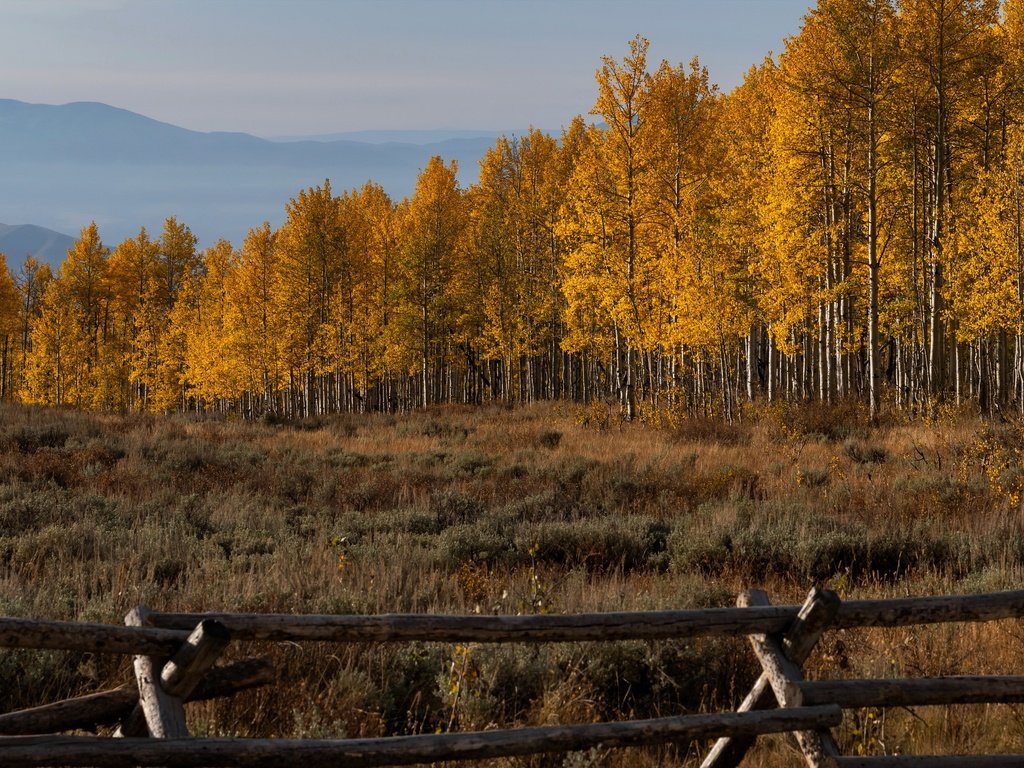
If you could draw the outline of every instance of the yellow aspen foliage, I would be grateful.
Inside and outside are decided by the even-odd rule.
[[[1004,60],[1002,75],[1003,86],[1006,90],[1007,100],[1007,111],[1012,114],[1019,114],[1024,105],[1024,0],[1003,0],[1002,7],[1003,23],[997,27],[997,32],[1000,36],[999,42]]]
[[[274,394],[284,386],[285,380],[280,366],[281,354],[279,347],[285,321],[274,298],[275,287],[279,278],[276,234],[265,221],[261,227],[250,230],[244,242],[235,267],[225,276],[225,289],[227,300],[225,311],[225,331],[232,339],[238,372],[251,399],[259,403],[263,412],[274,412]],[[250,410],[255,409],[255,402],[250,402]]]
[[[1002,332],[1014,334],[1024,334],[1024,175],[1024,130],[1017,127],[1011,129],[1005,158],[998,168],[984,178],[967,208],[972,212],[967,224],[957,231],[962,241],[957,249],[960,257],[950,288],[952,303],[957,309],[957,335],[963,341],[983,338]]]
[[[159,242],[159,268],[158,272],[159,294],[168,309],[172,307],[182,286],[198,272],[201,263],[197,248],[197,239],[188,227],[172,216],[165,220],[164,226]]]
[[[898,19],[903,57],[904,100],[914,103],[915,140],[925,146],[928,158],[926,194],[922,205],[925,282],[921,292],[925,293],[929,390],[936,398],[949,388],[950,370],[949,350],[950,324],[955,321],[947,306],[948,294],[946,286],[956,265],[956,240],[950,236],[955,229],[955,209],[964,201],[971,174],[967,172],[971,127],[967,119],[979,94],[978,86],[990,80],[986,69],[997,61],[987,51],[994,39],[991,33],[999,18],[999,0],[902,0]]]
[[[710,173],[707,182],[718,205],[715,210],[715,233],[718,248],[728,252],[727,263],[733,264],[734,278],[742,284],[736,288],[749,305],[757,301],[757,286],[751,274],[752,266],[765,246],[762,224],[764,194],[772,179],[774,155],[769,130],[775,118],[775,92],[778,74],[774,61],[768,59],[758,67],[750,68],[742,84],[722,100],[714,140],[718,145],[719,168]]]
[[[182,375],[183,371],[184,345],[181,326],[173,326],[171,315],[183,287],[190,284],[199,272],[200,258],[196,250],[197,240],[189,228],[174,217],[166,219],[158,244],[156,266],[146,280],[145,287],[136,310],[136,342],[131,361],[131,371],[139,392],[135,407],[145,410],[163,411],[178,410],[184,407]],[[136,275],[141,282],[142,273]]]
[[[396,287],[395,326],[389,356],[397,368],[418,373],[420,380],[419,403],[424,406],[434,401],[447,386],[446,373],[454,351],[453,344],[459,323],[459,295],[466,290],[466,215],[463,194],[457,182],[457,165],[454,160],[448,165],[435,155],[419,176],[413,196],[404,212]],[[472,312],[479,308],[465,308]]]
[[[17,376],[13,396],[23,400],[27,392],[25,379],[29,356],[32,349],[31,338],[33,326],[41,315],[42,298],[48,284],[53,278],[52,271],[48,264],[42,263],[28,255],[15,277],[19,303],[18,355]]]
[[[62,265],[60,275],[65,284],[70,299],[80,311],[85,322],[80,331],[84,334],[89,356],[87,366],[91,367],[98,357],[104,321],[109,300],[109,286],[107,276],[107,261],[110,251],[102,244],[96,224],[94,222],[82,230],[80,237],[69,251]]]
[[[562,286],[565,298],[565,333],[562,343],[563,349],[574,353],[585,352],[596,353],[611,346],[612,328],[607,296],[612,291],[610,256],[601,237],[594,238],[592,233],[600,233],[605,225],[599,200],[591,184],[584,182],[601,172],[595,165],[600,158],[594,144],[599,140],[600,130],[591,125],[578,141],[578,161],[571,180],[558,232],[559,236],[568,246],[562,265]]]
[[[40,300],[40,315],[33,324],[31,339],[31,350],[26,361],[24,401],[44,405],[75,405],[88,408],[88,390],[86,374],[86,361],[88,354],[87,338],[80,332],[85,323],[85,317],[71,295],[65,282],[58,278],[49,282]]]
[[[277,311],[289,320],[280,328],[283,334],[278,349],[282,356],[280,364],[300,395],[294,406],[306,415],[318,413],[324,406],[325,393],[317,383],[317,377],[334,369],[337,363],[337,345],[333,322],[337,319],[338,281],[344,249],[344,234],[340,219],[338,200],[333,196],[329,180],[322,185],[302,191],[286,205],[287,217],[276,238],[278,257],[278,279],[275,292]]]
[[[236,267],[236,256],[229,242],[222,240],[202,254],[202,263],[205,268],[202,275],[187,282],[172,312],[172,323],[181,326],[185,346],[182,377],[186,398],[197,398],[201,403],[210,406],[219,402],[223,404],[238,400],[245,388],[240,362],[241,347],[226,321],[228,310],[227,286]]]
[[[159,310],[159,298],[163,293],[165,285],[162,281],[151,281],[145,305],[146,309],[145,327],[159,329],[159,336],[150,348],[149,369],[147,373],[147,405],[152,411],[163,412],[185,411],[187,404],[185,369],[187,350],[187,329],[196,301],[197,282],[195,278],[190,278],[177,286],[175,301],[169,312]]]
[[[370,345],[379,335],[379,327],[365,307],[379,295],[379,289],[375,286],[374,261],[374,222],[368,214],[360,191],[353,189],[338,197],[338,225],[342,234],[337,254],[337,271],[336,288],[338,295],[332,311],[331,328],[333,348],[331,352],[336,375],[341,385],[339,393],[348,400],[364,397],[369,385]],[[354,402],[348,402],[348,409],[354,408]],[[367,193],[372,196],[376,194],[374,190]]]
[[[16,284],[6,262],[6,256],[0,252],[0,400],[11,400],[17,390],[16,381],[19,360],[18,347],[18,335],[20,324],[20,298]]]
[[[159,244],[151,240],[146,230],[142,227],[137,237],[125,240],[114,249],[108,264],[108,276],[111,292],[111,315],[108,341],[110,363],[120,381],[124,409],[140,409],[146,398],[138,362],[145,359],[146,351],[140,347],[142,340],[141,332],[145,315],[143,305],[149,283],[157,279],[159,272]]]
[[[131,378],[138,392],[135,408],[143,411],[162,410],[175,403],[178,390],[175,381],[166,382],[161,375],[161,346],[168,329],[169,318],[161,282],[155,275],[147,280],[144,292],[135,314],[135,341],[130,362]]]
[[[479,289],[484,316],[481,320],[479,354],[502,362],[493,374],[499,381],[489,382],[494,393],[504,399],[531,398],[534,393],[533,360],[552,347],[561,310],[558,270],[561,251],[556,231],[566,179],[556,140],[534,129],[522,138],[501,138],[481,162],[480,180],[470,193],[474,261],[481,284]]]
[[[335,196],[329,183],[301,191],[286,204],[284,224],[253,228],[239,252],[222,242],[199,255],[194,235],[172,216],[154,241],[144,229],[107,255],[95,226],[85,228],[56,279],[31,261],[14,277],[0,269],[0,397],[118,410],[198,409],[299,418],[337,411],[405,409],[442,402],[528,401],[536,398],[617,399],[625,418],[659,413],[737,416],[739,399],[863,400],[872,419],[886,406],[930,412],[945,399],[974,399],[986,413],[1012,405],[1024,415],[1024,258],[1021,246],[1022,115],[1024,111],[1024,0],[817,0],[777,61],[769,56],[730,94],[720,94],[699,61],[648,67],[648,41],[637,35],[623,58],[602,57],[589,122],[577,115],[557,138],[538,131],[499,139],[481,160],[478,183],[460,188],[456,165],[434,156],[419,175],[413,195],[396,203],[374,182]]]
[[[399,234],[394,205],[387,193],[378,184],[368,183],[362,188],[342,197],[342,222],[346,235],[346,262],[343,266],[339,310],[340,363],[350,385],[350,408],[360,410],[380,404],[367,402],[371,388],[386,372],[385,356],[387,327],[391,316]]]
[[[111,254],[108,269],[115,307],[124,318],[130,320],[136,312],[146,292],[148,282],[158,277],[161,271],[159,255],[160,244],[150,239],[148,232],[143,226],[135,238],[128,239],[119,244]]]
[[[638,37],[630,42],[630,54],[620,63],[606,56],[597,76],[598,96],[592,112],[606,123],[608,128],[594,145],[595,153],[579,179],[589,187],[598,208],[600,220],[590,220],[589,240],[603,250],[610,278],[604,300],[613,324],[625,338],[627,345],[645,350],[657,345],[656,329],[650,319],[661,302],[664,278],[655,239],[654,225],[655,207],[652,152],[655,138],[649,134],[648,111],[651,93],[651,81],[646,65],[647,40]]]
[[[32,350],[27,361],[26,381],[27,399],[32,402],[51,404],[73,404],[83,409],[107,405],[103,391],[99,388],[105,329],[109,300],[109,290],[106,273],[109,250],[103,245],[95,221],[82,230],[80,237],[69,250],[58,277],[48,288],[41,301],[42,315],[32,327]]]
[[[743,337],[749,326],[749,309],[742,297],[743,279],[742,255],[729,248],[720,231],[724,222],[722,212],[731,200],[715,182],[732,177],[722,171],[727,160],[725,143],[716,140],[724,108],[708,79],[707,71],[694,59],[688,68],[663,63],[653,77],[649,125],[654,135],[653,179],[667,304],[656,308],[651,320],[659,329],[658,335],[666,346],[680,343],[694,350],[718,349],[727,340]]]

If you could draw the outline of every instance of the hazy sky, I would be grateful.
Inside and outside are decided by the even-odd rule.
[[[325,133],[369,129],[519,129],[530,125],[554,130],[591,108],[595,96],[594,73],[603,54],[621,58],[636,33],[649,38],[651,68],[663,58],[677,64],[698,56],[725,91],[740,83],[744,72],[771,51],[780,52],[784,38],[797,32],[810,0],[197,0],[0,0],[0,97],[45,103],[101,101],[192,129],[242,131],[264,136]]]

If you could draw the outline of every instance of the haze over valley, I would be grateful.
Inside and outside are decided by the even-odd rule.
[[[465,186],[477,180],[478,161],[500,133],[483,131],[364,131],[289,139],[268,140],[244,133],[192,131],[105,104],[82,102],[60,105],[32,104],[14,100],[0,100],[0,173],[7,183],[0,185],[0,207],[7,225],[31,224],[73,236],[94,219],[105,241],[114,244],[138,233],[140,225],[157,234],[168,215],[186,223],[206,247],[225,237],[238,246],[249,229],[267,220],[276,227],[283,221],[285,203],[300,190],[329,181],[337,191],[361,186],[372,179],[397,200],[411,193],[418,173],[435,154],[458,161],[460,181]],[[21,244],[9,249],[0,239],[0,249],[14,266],[23,259]]]

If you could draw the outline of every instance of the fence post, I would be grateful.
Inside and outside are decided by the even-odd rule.
[[[802,697],[798,685],[804,680],[801,667],[787,657],[783,650],[781,635],[751,634],[749,639],[766,675],[777,700],[782,708],[799,707]],[[794,731],[794,735],[810,768],[824,768],[829,758],[839,757],[839,752],[830,732]],[[748,605],[767,605],[769,601],[766,593],[762,590],[751,590],[740,597]]]
[[[122,687],[18,711],[0,714],[0,735],[26,735],[49,734],[74,730],[91,730],[100,725],[118,724],[129,717],[139,702],[137,685],[131,684]],[[187,697],[185,701],[201,701],[230,695],[250,688],[271,684],[275,678],[273,666],[269,657],[264,656],[231,663],[212,669]],[[140,711],[141,735],[146,733],[145,723]]]
[[[796,667],[801,667],[838,611],[841,601],[835,592],[814,587],[810,592],[797,617],[788,629],[782,642],[784,654]],[[749,737],[723,737],[718,740],[703,761],[700,768],[737,768],[755,740]],[[768,674],[763,672],[737,710],[741,712],[771,708],[777,703]],[[744,605],[751,601],[749,594],[745,593],[738,598],[738,604]],[[767,604],[767,596],[762,593],[763,599]]]
[[[124,721],[116,734],[122,736],[150,735],[155,738],[181,738],[189,736],[185,720],[183,703],[205,674],[213,665],[230,640],[230,633],[220,622],[205,619],[193,631],[172,658],[165,663],[153,657],[140,655],[135,657],[134,664],[139,691],[139,704]],[[149,610],[140,605],[126,616],[125,623],[130,626],[144,626]]]

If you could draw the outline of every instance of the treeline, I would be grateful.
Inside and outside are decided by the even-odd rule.
[[[923,412],[941,403],[975,401],[983,412],[1024,408],[1024,4],[1018,0],[821,0],[777,61],[767,58],[729,95],[719,93],[700,64],[648,66],[647,41],[637,36],[623,60],[604,58],[597,73],[596,126],[577,116],[558,138],[538,132],[498,141],[482,160],[478,184],[461,190],[453,167],[436,158],[422,171],[412,197],[394,202],[374,183],[335,196],[328,183],[299,193],[288,205],[283,226],[254,228],[239,249],[223,241],[200,253],[187,226],[171,218],[155,240],[145,231],[110,250],[94,225],[86,227],[56,276],[30,258],[15,275],[0,269],[0,395],[25,401],[117,410],[211,410],[298,417],[348,410],[397,410],[443,402],[618,399],[626,415],[667,407],[695,414],[733,417],[744,400],[864,400],[875,417],[883,406]]]

